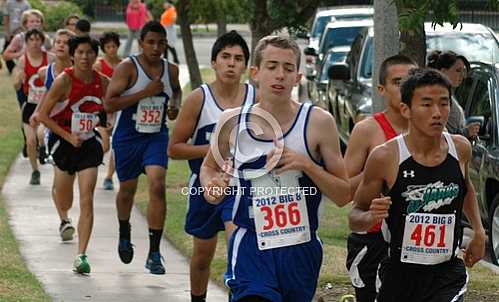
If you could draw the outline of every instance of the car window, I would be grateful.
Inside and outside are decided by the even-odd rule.
[[[329,49],[333,47],[346,46],[351,46],[351,45],[358,33],[363,27],[346,27],[342,28],[333,28],[327,31],[325,36],[321,39],[320,53],[325,53]]]
[[[429,50],[438,49],[444,51],[450,50],[465,56],[470,61],[480,61],[490,63],[494,63],[498,62],[499,56],[499,45],[491,33],[466,33],[460,32],[452,33],[446,32],[444,33],[427,33],[427,49]]]
[[[488,84],[488,79],[485,77],[481,77],[477,79],[476,86],[472,96],[472,98],[468,114],[468,116],[483,116],[485,125],[487,125],[491,120],[491,113],[492,115],[491,106],[491,102]]]
[[[330,20],[332,18],[329,16],[320,16],[322,17],[318,17],[315,22],[312,29],[311,37],[315,38],[319,38],[323,32],[326,26]]]
[[[361,65],[360,76],[361,77],[367,79],[371,79],[372,77],[373,65],[373,38],[369,37],[366,42],[366,46],[365,47]]]
[[[463,80],[463,81],[461,85],[456,89],[454,94],[458,102],[461,106],[461,107],[466,109],[467,108],[466,104],[472,91],[472,90],[474,79],[473,77],[468,77]]]

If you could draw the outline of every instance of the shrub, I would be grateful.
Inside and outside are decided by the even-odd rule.
[[[50,31],[56,31],[57,29],[64,28],[64,22],[66,17],[73,14],[77,14],[79,16],[84,18],[83,14],[80,8],[75,4],[64,1],[59,1],[54,5],[46,7],[46,12],[44,12],[46,23],[45,30]],[[34,1],[40,1],[36,0]]]

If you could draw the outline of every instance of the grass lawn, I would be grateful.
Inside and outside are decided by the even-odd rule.
[[[29,272],[24,264],[19,251],[17,242],[14,237],[8,223],[8,218],[2,196],[0,196],[0,301],[4,302],[15,301],[51,301],[50,297],[45,293],[41,285],[31,272]],[[0,91],[3,91],[0,97],[0,148],[1,152],[0,159],[0,186],[2,186],[6,175],[11,164],[21,148],[22,142],[22,136],[20,128],[21,116],[15,97],[14,90],[12,84],[12,77],[6,76],[5,66],[0,72]]]
[[[324,204],[323,215],[320,221],[319,235],[324,244],[324,256],[319,283],[320,288],[329,282],[336,290],[334,294],[327,290],[319,289],[318,294],[328,296],[324,301],[337,301],[340,296],[348,293],[353,294],[353,290],[350,285],[350,280],[345,266],[346,258],[346,241],[349,231],[347,217],[350,207],[338,208],[331,202]],[[181,189],[187,186],[188,179],[190,172],[186,161],[170,160],[167,175],[167,219],[165,225],[165,236],[188,258],[192,252],[192,239],[183,230],[187,205],[187,198],[181,194]],[[472,298],[465,301],[499,301],[499,275],[495,274],[482,266],[478,265],[468,271],[470,275],[470,283],[467,291]],[[222,285],[223,274],[226,268],[226,246],[223,234],[219,234],[217,250],[211,268],[212,279],[218,284]],[[139,183],[138,192],[136,200],[144,214],[147,206],[147,189],[144,176]],[[209,69],[203,69],[202,74],[205,82],[213,81],[213,72]],[[184,88],[184,97],[190,93],[190,86]],[[479,298],[485,296],[492,297],[492,300]],[[169,128],[174,128],[172,123]]]

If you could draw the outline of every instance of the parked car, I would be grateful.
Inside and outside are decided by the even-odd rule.
[[[373,17],[374,9],[370,6],[346,7],[338,6],[340,7],[328,8],[319,8],[315,16],[310,33],[308,35],[308,48],[313,48],[316,52],[318,51],[320,39],[327,24],[332,21],[353,20],[359,20]],[[305,55],[305,59],[306,63],[305,68],[305,76],[307,77],[315,75],[315,56]]]
[[[321,68],[326,53],[329,49],[339,47],[350,47],[355,38],[361,29],[373,26],[373,19],[363,19],[365,20],[345,21],[336,21],[328,23],[322,35],[317,52],[313,48],[305,49],[305,54],[315,56],[315,68],[316,72],[311,76],[307,77],[307,91],[311,99],[316,102],[311,95],[317,80],[317,73]]]
[[[328,107],[331,113],[335,116],[342,143],[346,144],[354,124],[372,113],[372,101],[373,47],[373,41],[374,31],[372,27],[361,31],[353,43],[351,49],[344,63],[333,64],[328,72],[330,79],[328,86]],[[428,51],[439,49],[444,51],[451,50],[472,59],[487,62],[497,63],[499,58],[499,42],[491,29],[483,25],[463,23],[461,30],[453,30],[451,25],[439,26],[432,28],[430,23],[425,23]]]
[[[499,65],[493,65],[481,63],[472,63],[471,71],[463,83],[455,92],[457,98],[464,110],[470,121],[481,121],[482,125],[477,139],[472,142],[472,157],[469,167],[470,178],[476,190],[476,196],[479,203],[479,208],[483,223],[488,233],[490,256],[493,263],[498,265],[499,253],[499,135]]]
[[[347,55],[350,50],[350,46],[341,46],[339,47],[335,47],[328,50],[324,58],[317,74],[314,78],[314,83],[309,94],[309,99],[315,104],[327,110],[327,88],[329,80],[329,76],[328,73],[329,67],[336,63],[343,62],[346,58]]]

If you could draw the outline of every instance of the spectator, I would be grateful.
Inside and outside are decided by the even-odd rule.
[[[147,10],[146,5],[139,0],[130,0],[126,10],[126,21],[129,32],[128,33],[128,38],[125,46],[124,55],[126,57],[130,55],[130,53],[134,39],[139,39],[140,30],[144,25],[151,17]]]
[[[30,4],[27,0],[7,0],[5,3],[3,20],[5,41],[3,51],[5,51],[12,40],[13,36],[17,33],[22,30],[21,16],[23,12],[32,8]],[[6,65],[10,75],[15,66],[14,60],[6,60]]]
[[[76,25],[77,23],[80,19],[78,15],[73,14],[73,15],[68,16],[65,20],[64,24],[66,29],[71,31],[74,33],[76,30]]]
[[[160,22],[166,30],[167,34],[167,42],[168,40],[167,48],[165,51],[164,56],[167,60],[168,56],[168,49],[172,53],[174,62],[178,65],[179,61],[175,47],[177,36],[175,25],[177,17],[177,13],[175,8],[169,0],[163,3],[163,7],[165,10],[161,16]]]
[[[470,65],[466,58],[451,51],[443,52],[436,50],[428,56],[428,67],[436,69],[440,71],[447,76],[452,86],[453,90],[461,85],[462,82],[465,77]],[[480,123],[471,123],[467,125],[465,123],[464,111],[456,99],[454,93],[451,96],[452,100],[450,112],[446,127],[449,133],[456,134],[460,134],[468,138],[472,138],[477,135],[480,127]]]

